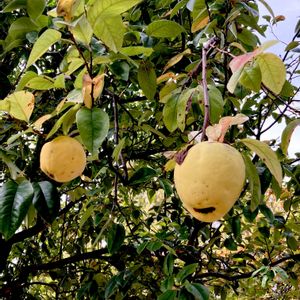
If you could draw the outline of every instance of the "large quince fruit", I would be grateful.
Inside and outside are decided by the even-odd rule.
[[[244,185],[245,177],[245,165],[242,156],[236,149],[229,145],[218,142],[209,142],[207,141],[196,144],[190,148],[182,164],[176,164],[174,171],[174,181],[177,192],[185,208],[197,219],[206,222],[212,222],[220,219],[231,209],[238,198]]]
[[[54,180],[58,182],[68,182],[81,175],[86,165],[86,155],[83,146],[75,139],[68,136],[59,136],[51,141],[44,144],[41,150],[40,157],[40,167],[43,172],[49,177]]]

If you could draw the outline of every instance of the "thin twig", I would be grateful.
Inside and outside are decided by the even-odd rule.
[[[202,52],[202,82],[204,98],[204,116],[203,129],[202,134],[201,141],[205,140],[206,132],[206,128],[208,127],[210,119],[210,107],[208,91],[207,84],[206,75],[207,75],[206,71],[207,65],[207,51],[211,43],[209,40],[207,43],[203,45]]]

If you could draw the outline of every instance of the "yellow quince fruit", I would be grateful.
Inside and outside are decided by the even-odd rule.
[[[68,136],[59,136],[51,141],[44,144],[41,150],[40,155],[40,167],[43,172],[49,177],[54,180],[58,182],[68,182],[81,175],[85,168],[86,164],[86,155],[83,147],[80,142],[75,139]]]
[[[231,209],[238,198],[244,185],[245,177],[245,165],[242,157],[238,150],[229,145],[218,142],[211,142],[205,141],[194,145],[189,150],[182,164],[176,163],[174,171],[174,181],[177,192],[185,208],[196,218],[204,222],[212,222],[220,219]]]

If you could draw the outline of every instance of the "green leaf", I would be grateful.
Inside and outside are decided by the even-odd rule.
[[[7,101],[8,104],[9,102],[9,109],[7,110],[11,116],[17,119],[29,122],[29,120],[34,108],[34,104],[35,98],[33,94],[29,92],[25,91],[19,91],[10,95],[3,100],[3,101]]]
[[[251,198],[251,202],[250,206],[251,212],[254,212],[258,205],[260,204],[261,200],[261,188],[260,179],[258,175],[258,172],[255,166],[250,159],[245,153],[242,153],[246,168],[246,176],[249,183],[249,189],[252,197]]]
[[[94,18],[101,15],[119,15],[125,12],[134,6],[138,4],[144,0],[125,0],[127,1],[121,0],[104,0],[98,1],[94,0],[90,0],[88,5],[92,5],[88,13],[92,13]]]
[[[227,238],[226,238],[224,242],[224,246],[228,249],[232,251],[238,250],[237,249],[237,245],[233,238],[231,237]]]
[[[27,83],[33,78],[37,77],[39,75],[35,72],[31,71],[26,71],[28,72],[25,72],[23,76],[21,78],[17,86],[15,91],[19,91],[23,90]]]
[[[270,228],[267,226],[261,226],[263,227],[259,227],[258,230],[261,235],[265,238],[269,238],[270,236]]]
[[[141,88],[146,97],[150,100],[153,100],[156,93],[157,84],[156,81],[157,79],[155,71],[153,64],[149,61],[145,61],[147,62],[141,62],[139,66],[138,73],[138,81]]]
[[[233,73],[228,82],[226,88],[227,86],[228,91],[233,94],[239,81],[243,69],[241,69],[237,70],[237,71]]]
[[[214,86],[211,86],[210,84],[208,94],[209,94],[210,108],[210,120],[213,124],[218,123],[219,120],[223,112],[224,101],[223,100],[222,94],[219,89]]]
[[[193,283],[191,284],[190,282],[186,281],[184,285],[187,291],[193,295],[195,300],[208,300],[209,298],[209,290],[203,285],[199,283]]]
[[[273,18],[274,20],[275,18],[275,17],[274,13],[272,9],[265,0],[259,0],[259,2],[261,2],[269,12]]]
[[[93,27],[94,34],[108,47],[113,51],[116,53],[122,48],[123,41],[125,30],[124,24],[123,24],[121,16],[117,15],[115,16],[110,16],[108,17],[102,16],[98,18]]]
[[[241,223],[240,216],[234,216],[231,220],[232,232],[235,238],[237,238],[241,236]]]
[[[30,182],[25,180],[19,184],[15,182],[11,181],[4,183],[0,190],[0,231],[7,240],[14,235],[15,231],[18,229],[26,215],[31,203],[33,195],[33,188]]]
[[[183,283],[183,282],[187,277],[195,272],[198,266],[198,263],[194,263],[186,266],[181,270],[180,270],[176,276],[176,281],[179,283]]]
[[[285,51],[289,51],[299,46],[300,44],[300,42],[296,41],[293,41],[291,42],[286,46]]]
[[[62,125],[63,125],[63,128],[64,134],[67,134],[67,130],[71,125],[69,124],[73,124],[77,111],[80,109],[81,105],[79,103],[72,106],[72,107],[59,118],[50,131],[47,136],[46,139],[48,139],[55,134]]]
[[[155,241],[150,241],[147,245],[147,249],[152,252],[154,252],[160,249],[163,245],[163,243],[159,240],[153,240]]]
[[[84,107],[79,110],[76,115],[76,121],[82,141],[88,150],[93,156],[98,153],[98,150],[106,137],[108,133],[109,129],[109,118],[108,114],[99,108],[95,108],[89,109]]]
[[[60,197],[56,187],[52,183],[48,181],[40,181],[42,182],[33,183],[34,193],[33,204],[39,215],[48,223],[52,223],[57,216],[60,208]]]
[[[138,244],[137,250],[137,254],[141,254],[147,247],[149,243],[149,241],[144,241],[144,242],[139,245]]]
[[[33,64],[45,53],[46,53],[51,46],[61,39],[61,34],[59,31],[52,29],[47,29],[38,39],[33,46],[32,50],[28,59],[26,68],[27,68]]]
[[[191,99],[192,93],[193,93],[195,89],[187,89],[180,93],[179,95],[177,105],[177,125],[179,129],[183,132],[185,129],[186,122],[187,106],[189,100],[192,101]]]
[[[173,94],[168,100],[163,109],[163,121],[167,129],[171,132],[175,131],[176,130],[178,126],[177,121],[177,107],[179,96],[179,94]]]
[[[54,88],[54,83],[53,79],[47,76],[41,75],[42,76],[35,77],[31,79],[27,82],[25,86],[32,89],[37,90],[48,90]]]
[[[43,12],[46,6],[46,0],[27,0],[27,9],[28,15],[29,15],[31,19],[35,20],[42,15]]]
[[[243,86],[255,92],[259,92],[260,90],[262,78],[260,68],[256,65],[252,67],[248,67],[246,66],[243,70],[241,76],[240,75],[239,81]]]
[[[174,264],[174,256],[172,254],[168,253],[164,260],[163,267],[163,271],[166,276],[171,276],[173,274]]]
[[[160,185],[163,189],[166,197],[170,197],[171,196],[173,192],[172,183],[167,179],[163,178],[159,178],[159,183]]]
[[[14,180],[15,180],[20,176],[22,176],[22,171],[16,166],[12,160],[13,159],[9,157],[5,151],[1,150],[1,147],[0,150],[0,159],[6,164],[9,169],[11,178]]]
[[[292,236],[288,236],[287,239],[287,244],[290,249],[294,251],[297,251],[298,247],[298,243],[296,239]]]
[[[112,156],[115,161],[118,161],[120,159],[120,155],[122,151],[122,150],[124,147],[126,142],[126,138],[122,138],[119,142],[118,145],[115,146]]]
[[[149,24],[146,30],[146,34],[150,36],[161,38],[174,38],[181,34],[181,33],[185,31],[185,30],[182,26],[177,23],[173,21],[165,20],[157,20]]]
[[[280,163],[274,151],[265,143],[258,140],[257,140],[246,138],[247,139],[242,139],[241,142],[246,145],[249,149],[256,153],[266,165],[271,173],[275,178],[280,186],[282,182],[282,171]]]
[[[118,251],[122,244],[123,244],[125,237],[125,230],[122,224],[117,224],[113,223],[113,224],[109,230],[107,236],[107,245],[109,253],[112,254]]]
[[[153,53],[154,50],[152,48],[140,46],[130,46],[128,47],[124,47],[120,49],[120,52],[125,55],[130,56],[134,56],[141,55],[141,54],[148,57],[149,56]]]
[[[17,9],[19,9],[26,8],[27,0],[14,0],[10,1],[3,9],[2,12],[4,13],[11,12]]]
[[[276,55],[272,53],[260,53],[256,58],[256,60],[260,68],[262,76],[262,80],[263,84],[275,94],[279,94],[282,89],[286,79],[286,69],[284,64],[280,58]]]
[[[118,0],[104,0],[102,1],[90,1],[89,4],[92,4],[89,9],[87,13],[88,20],[92,27],[95,35],[108,47],[113,51],[117,52],[121,49],[123,42],[123,37],[125,32],[125,28],[122,21],[121,14],[123,13],[140,2],[142,0],[130,0],[126,1]]]
[[[76,40],[86,45],[88,45],[90,44],[93,33],[93,30],[85,15],[83,15],[79,20],[74,27],[70,27],[70,30],[74,36]]]
[[[281,137],[281,147],[282,151],[286,156],[287,154],[288,148],[292,134],[296,127],[300,125],[300,119],[295,119],[297,120],[294,120],[289,123],[288,124],[283,131]]]
[[[176,298],[176,294],[178,293],[174,290],[168,290],[166,291],[162,294],[158,296],[157,300],[175,300]]]
[[[259,209],[261,213],[265,216],[270,223],[273,223],[275,218],[274,219],[274,215],[272,211],[269,207],[264,204],[260,205],[259,204]]]
[[[54,81],[54,88],[60,89],[58,88],[64,89],[65,87],[65,75],[63,74],[61,74],[57,76]]]
[[[39,28],[30,18],[26,17],[21,17],[12,23],[9,29],[8,34],[5,41],[7,42],[12,41],[19,39],[24,39],[26,35],[28,32],[37,31]]]
[[[148,167],[143,167],[139,169],[130,177],[129,184],[134,185],[149,182],[153,177],[157,176],[157,172],[153,169]]]

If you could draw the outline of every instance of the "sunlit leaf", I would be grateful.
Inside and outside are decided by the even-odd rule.
[[[285,82],[286,78],[286,69],[284,64],[280,58],[276,55],[272,53],[262,53],[257,56],[256,59],[260,68],[262,76],[262,81],[265,86],[269,89],[276,94],[279,94]]]
[[[164,72],[179,62],[184,56],[184,55],[191,54],[191,50],[189,48],[184,51],[176,55],[169,60],[163,70],[163,72]]]
[[[209,22],[210,20],[209,16],[205,16],[207,17],[197,19],[192,23],[191,32],[193,32],[193,33],[198,31],[205,27]]]
[[[70,27],[70,30],[74,36],[76,40],[86,45],[89,45],[90,42],[93,34],[93,30],[85,15],[84,14],[76,24],[76,26],[72,27]]]
[[[258,140],[257,140],[246,138],[247,139],[242,139],[241,142],[246,145],[249,149],[256,153],[266,165],[270,171],[277,181],[280,186],[282,182],[282,169],[279,161],[274,151],[265,143]]]
[[[59,31],[52,29],[47,29],[46,31],[42,33],[42,34],[34,44],[27,62],[27,68],[36,62],[42,55],[46,53],[49,48],[58,41],[59,41],[61,37],[61,33]]]
[[[295,119],[297,120],[294,120],[289,123],[288,124],[283,131],[281,137],[281,147],[282,151],[286,156],[287,154],[288,148],[292,134],[296,127],[300,125],[300,119]]]
[[[51,78],[47,76],[39,76],[31,79],[27,82],[25,86],[32,89],[37,90],[48,90],[54,88],[54,80]]]
[[[125,55],[132,56],[141,55],[141,54],[146,56],[150,56],[153,52],[154,51],[153,48],[146,47],[140,46],[130,46],[128,47],[124,47],[120,49],[120,52]]]
[[[35,98],[33,94],[29,92],[25,91],[20,91],[12,94],[5,98],[4,101],[7,101],[9,104],[9,109],[8,111],[11,116],[17,119],[29,122],[30,117],[33,111],[34,107]]]
[[[245,87],[255,92],[259,92],[261,85],[262,78],[260,69],[258,66],[248,67],[246,66],[243,70],[239,79],[239,82]]]
[[[169,38],[173,38],[185,31],[183,27],[177,23],[173,21],[165,20],[156,20],[149,24],[146,30],[146,33],[151,36],[156,37]]]

